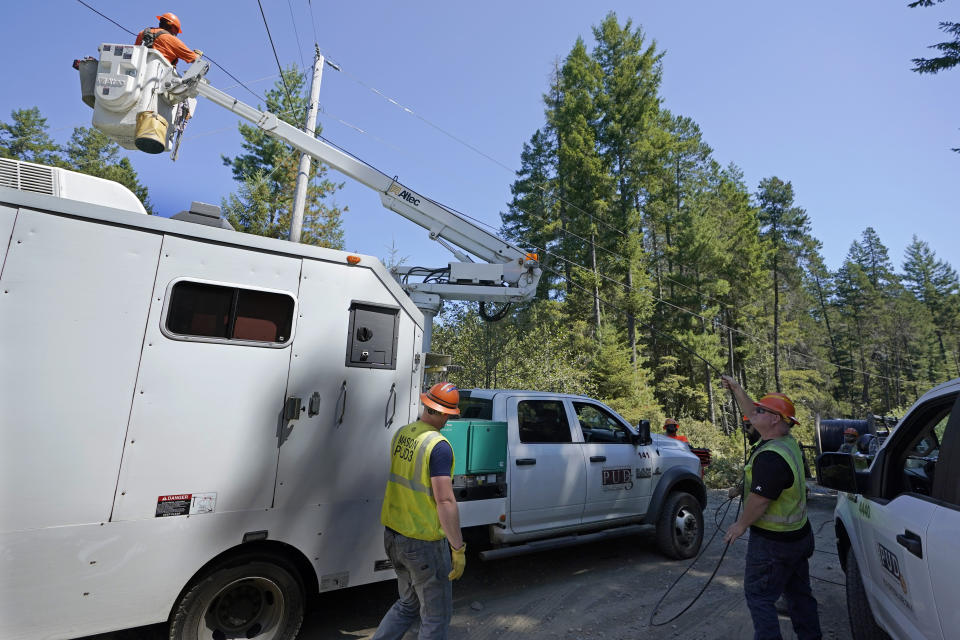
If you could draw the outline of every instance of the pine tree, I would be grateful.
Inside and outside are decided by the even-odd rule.
[[[557,139],[557,166],[559,189],[563,195],[568,222],[565,229],[579,238],[578,243],[565,242],[565,259],[576,265],[571,273],[573,282],[587,289],[592,295],[588,303],[584,298],[582,290],[575,287],[568,290],[572,313],[577,314],[589,308],[595,337],[599,339],[601,323],[601,274],[598,262],[598,248],[605,249],[600,229],[604,225],[611,197],[612,181],[597,150],[595,127],[598,115],[595,97],[599,89],[601,69],[590,57],[582,39],[578,38],[562,67],[558,81],[562,98],[546,115]]]
[[[224,164],[232,168],[234,178],[240,185],[239,192],[223,200],[224,213],[235,227],[245,232],[285,238],[288,234],[300,154],[286,143],[272,137],[256,126],[241,123],[239,127],[245,153],[235,157],[222,156]],[[342,185],[326,179],[327,167],[314,160],[310,163],[309,178],[301,239],[302,243],[338,249],[343,249],[343,234],[341,216],[347,209],[326,202]],[[304,74],[292,66],[282,72],[282,77],[266,94],[266,110],[300,128],[308,101]]]
[[[919,240],[915,234],[905,251],[902,281],[907,289],[930,313],[941,363],[939,369],[946,378],[952,375],[960,376],[960,361],[955,350],[955,346],[951,346],[952,353],[948,353],[948,344],[955,345],[954,341],[960,333],[960,298],[958,291],[960,287],[957,272],[946,262],[936,258],[935,253],[926,242]]]
[[[773,327],[773,355],[774,377],[777,392],[782,391],[780,349],[781,313],[781,287],[785,281],[798,281],[798,261],[803,245],[803,240],[809,233],[809,220],[804,210],[794,206],[794,196],[792,184],[774,176],[761,181],[756,195],[760,211],[761,237],[771,245],[770,266],[774,298],[773,305],[774,322]]]
[[[92,128],[78,127],[73,130],[72,136],[66,146],[64,161],[71,168],[79,172],[118,182],[128,188],[140,199],[148,213],[155,214],[149,196],[147,187],[141,183],[137,174],[128,158],[120,156],[120,147],[101,132]]]
[[[61,162],[60,148],[49,136],[47,132],[48,127],[46,118],[42,117],[38,107],[32,107],[28,109],[18,109],[11,112],[11,123],[0,122],[0,157],[10,158],[30,162],[51,165],[56,165]]]

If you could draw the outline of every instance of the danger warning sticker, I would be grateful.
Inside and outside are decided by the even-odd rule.
[[[161,517],[202,514],[215,512],[217,493],[212,491],[206,493],[180,494],[163,495],[158,497],[155,517]]]

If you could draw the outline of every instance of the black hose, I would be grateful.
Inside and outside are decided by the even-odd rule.
[[[650,626],[655,627],[663,626],[672,622],[681,616],[695,604],[703,594],[712,581],[720,567],[731,544],[727,543],[709,578],[694,598],[680,611],[668,620],[661,622],[655,622],[654,619],[661,605],[668,595],[703,555],[720,530],[718,527],[696,557],[665,591],[652,610],[649,621]],[[726,510],[721,519],[721,523],[725,518],[734,499],[729,497],[726,503]],[[716,514],[725,504],[721,504],[715,512],[715,523],[716,521]],[[742,500],[741,500],[737,510],[738,517]]]

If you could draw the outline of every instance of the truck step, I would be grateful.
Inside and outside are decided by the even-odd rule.
[[[650,525],[644,525],[634,524],[596,532],[545,539],[483,551],[479,555],[480,559],[485,561],[502,559],[531,553],[568,547],[608,539],[643,533],[651,530]]]

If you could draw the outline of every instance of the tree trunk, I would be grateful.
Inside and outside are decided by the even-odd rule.
[[[773,278],[774,282],[774,343],[773,347],[774,351],[774,373],[776,389],[778,393],[782,392],[782,388],[780,374],[779,351],[779,325],[780,321],[779,314],[779,288],[778,265],[778,257],[775,250],[774,259]]]
[[[591,267],[593,274],[593,307],[596,336],[599,340],[600,334],[600,308],[599,285],[599,277],[596,258],[596,234],[591,232]]]

